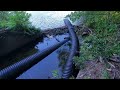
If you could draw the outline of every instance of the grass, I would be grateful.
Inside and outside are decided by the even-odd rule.
[[[107,70],[103,70],[103,75],[102,73],[103,77],[102,75],[103,79],[110,79],[109,72],[108,74]]]
[[[92,31],[92,33],[84,39],[84,43],[83,44],[80,48],[80,57],[75,57],[75,59],[74,61],[77,67],[82,67],[79,65],[82,65],[85,61],[90,60],[95,60],[102,56],[103,60],[107,60],[108,58],[112,57],[113,54],[120,55],[120,41],[118,32],[119,34],[120,32],[118,26],[120,23],[120,12],[118,11],[77,11],[73,13],[72,13],[69,15],[68,15],[72,21],[74,21],[78,19],[82,16],[84,16],[85,17],[84,26],[89,27]],[[88,45],[91,44],[91,46]]]

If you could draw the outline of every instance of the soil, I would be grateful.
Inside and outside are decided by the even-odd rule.
[[[102,61],[104,60],[100,61],[102,60],[91,60],[84,62],[84,66],[83,66],[84,68],[79,70],[79,72],[76,78],[77,79],[120,79],[120,57],[116,56],[114,56],[110,59],[112,60]],[[80,36],[78,35],[84,36],[88,35],[93,32],[92,31],[92,30],[86,27],[82,27],[81,29],[81,27],[77,27],[76,32],[77,35]]]
[[[84,64],[84,69],[81,69],[78,74],[76,78],[77,79],[120,79],[120,63],[110,61],[108,62],[101,62],[98,60],[92,60],[90,61],[86,61]]]

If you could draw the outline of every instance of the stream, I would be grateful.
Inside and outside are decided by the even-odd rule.
[[[59,77],[61,77],[64,64],[61,63],[65,61],[61,58],[64,58],[65,54],[69,52],[70,48],[68,45],[68,43],[67,43],[63,45],[59,48],[53,52],[45,58],[31,68],[18,77],[17,79],[46,79],[51,78],[55,78],[57,77],[53,75],[56,73]],[[55,38],[56,38],[60,41],[64,40],[65,39],[63,38],[68,36],[68,34],[63,34],[65,35],[58,35],[54,38],[44,38],[43,42],[39,42],[34,48],[38,50],[39,51],[41,51],[48,47],[52,46],[53,45],[58,42]]]
[[[59,48],[43,59],[38,63],[26,71],[18,77],[15,79],[57,79],[61,77],[63,69],[64,69],[65,61],[66,61],[69,54],[70,49],[71,45],[70,41],[66,43]],[[6,59],[2,60],[1,59],[0,66],[1,64],[0,69],[2,69],[19,61],[37,52],[39,52],[45,49],[46,48],[51,46],[55,44],[59,41],[65,40],[64,39],[64,38],[69,36],[69,34],[68,33],[64,33],[66,34],[54,36],[50,38],[46,37],[42,40],[44,41],[38,41],[36,42],[32,45],[25,47],[20,51],[16,53],[10,57],[6,57]],[[27,11],[27,12],[32,14],[30,20],[35,27],[41,28],[41,30],[56,28],[58,27],[65,26],[64,22],[63,20],[66,15],[72,12],[73,11]]]

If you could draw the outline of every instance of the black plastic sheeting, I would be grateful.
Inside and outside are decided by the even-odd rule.
[[[64,22],[68,28],[70,36],[71,44],[72,42],[72,47],[67,61],[63,72],[62,77],[63,79],[67,79],[72,75],[73,71],[74,67],[73,69],[74,65],[73,67],[74,63],[73,65],[73,60],[74,56],[79,56],[79,41],[76,34],[73,26],[68,19],[64,19]]]
[[[71,39],[67,38],[66,39],[52,46],[47,48],[44,50],[40,52],[38,52],[20,61],[12,65],[7,67],[4,69],[0,71],[0,79],[15,79],[24,72],[30,68],[34,65],[36,64],[50,54],[64,44]]]

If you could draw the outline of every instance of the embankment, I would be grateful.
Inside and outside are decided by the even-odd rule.
[[[12,31],[0,31],[0,57],[4,56],[14,51],[19,49],[24,46],[31,43],[32,42],[38,39],[42,39],[43,38],[41,33],[39,33],[32,35],[28,35],[24,33]]]

